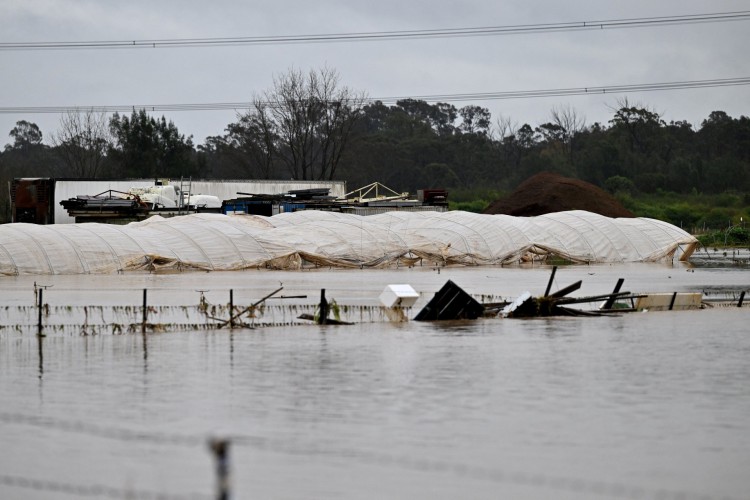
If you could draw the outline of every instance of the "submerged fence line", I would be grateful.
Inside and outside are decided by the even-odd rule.
[[[322,447],[311,442],[306,445],[299,442],[248,435],[228,435],[220,440],[214,437],[129,429],[117,426],[73,420],[69,420],[18,413],[0,412],[0,422],[63,431],[131,443],[142,443],[188,447],[204,446],[208,444],[212,452],[216,443],[292,455],[311,455],[358,461],[365,464],[406,469],[419,472],[436,472],[502,484],[585,494],[590,493],[611,498],[677,500],[737,500],[727,495],[716,496],[686,491],[636,486],[610,481],[559,476],[542,473],[504,470],[490,466],[475,465],[430,458],[408,456],[385,452],[339,447]],[[163,498],[167,499],[198,498],[210,498],[206,495],[175,495],[134,490],[125,490],[98,485],[77,486],[51,481],[8,475],[0,475],[0,483],[5,485],[93,496],[108,496],[112,498]]]
[[[135,306],[52,306],[45,304],[41,309],[37,306],[0,306],[0,333],[4,330],[24,333],[36,331],[40,324],[45,334],[55,333],[87,335],[141,333],[145,330],[149,332],[175,332],[182,331],[228,329],[230,306],[216,305],[207,310],[199,306],[147,306],[147,321],[142,320],[143,308]],[[253,317],[243,322],[237,321],[232,328],[250,328],[307,325],[311,322],[298,316],[315,316],[318,306],[314,304],[300,305],[267,305],[255,309]],[[366,323],[390,321],[384,306],[354,305],[341,305],[339,309],[341,317],[353,322]],[[41,310],[41,316],[36,316]]]
[[[306,295],[291,295],[274,296],[282,287],[247,306],[237,301],[233,289],[226,290],[228,303],[210,303],[204,294],[209,290],[195,290],[200,293],[197,303],[185,305],[153,305],[149,301],[148,289],[142,289],[142,301],[135,300],[137,289],[132,289],[134,301],[130,304],[94,305],[51,305],[50,297],[57,299],[71,291],[62,288],[52,291],[45,286],[34,287],[34,300],[27,305],[0,305],[0,334],[11,332],[26,334],[34,332],[40,336],[51,334],[74,335],[114,335],[138,333],[160,333],[202,330],[207,331],[223,329],[245,329],[307,325],[316,322],[321,312],[321,303],[311,302]],[[412,308],[390,308],[380,305],[338,304],[332,299],[324,311],[334,314],[337,323],[376,323],[408,321]],[[703,289],[703,305],[707,307],[746,307],[745,290],[709,289]],[[471,297],[486,305],[501,303],[509,298],[498,295],[480,294]],[[272,301],[294,299],[297,303],[268,303]]]
[[[108,305],[52,305],[49,298],[58,299],[65,290],[59,289],[54,292],[35,284],[34,302],[27,305],[10,305],[0,306],[0,332],[31,333],[34,329],[38,335],[58,333],[63,334],[91,335],[226,329],[307,325],[319,312],[319,304],[311,302],[278,304],[268,303],[272,300],[307,299],[306,295],[274,296],[281,288],[250,304],[242,304],[236,300],[233,289],[228,290],[228,303],[209,303],[202,290],[196,304],[182,305],[153,305],[149,303],[148,289],[142,289],[142,304],[135,300],[129,305],[118,304]],[[331,311],[342,321],[362,323],[383,322],[406,318],[405,313],[396,319],[391,310],[379,305],[340,305],[332,301]]]

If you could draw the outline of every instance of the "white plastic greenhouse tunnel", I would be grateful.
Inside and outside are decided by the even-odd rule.
[[[144,221],[121,225],[87,223],[44,226],[20,223],[0,225],[0,275],[39,274],[77,274],[177,270],[237,270],[255,268],[299,269],[309,265],[358,268],[410,265],[420,262],[442,265],[496,265],[543,259],[551,256],[578,263],[648,262],[679,258],[686,261],[699,243],[692,235],[668,223],[648,218],[610,218],[584,211],[568,211],[533,217],[476,214],[458,211],[444,212],[392,212],[371,216],[318,211],[302,211],[267,217],[244,215],[196,214],[170,218],[152,217]]]

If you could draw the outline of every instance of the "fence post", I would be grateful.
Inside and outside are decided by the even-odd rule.
[[[230,330],[234,328],[234,310],[233,293],[233,289],[230,289],[229,312],[229,318]]]
[[[217,492],[216,496],[217,500],[229,500],[230,496],[229,471],[229,441],[225,439],[215,439],[210,441],[209,446],[214,455],[216,462],[217,486]]]
[[[42,332],[43,328],[42,320],[43,312],[43,288],[39,288],[38,293],[38,331],[37,336],[42,337],[44,333]]]
[[[674,304],[676,300],[677,294],[677,292],[673,292],[673,293],[669,306],[668,310],[671,311],[673,310]]]
[[[142,333],[146,333],[147,315],[148,311],[147,306],[147,289],[143,288],[143,312],[142,327],[141,329]]]
[[[547,297],[549,295],[554,279],[557,270],[557,266],[553,266],[551,274],[543,297]]]
[[[325,293],[325,289],[321,289],[321,295],[319,309],[319,315],[318,324],[327,324],[328,321],[329,307],[328,301],[326,300]]]

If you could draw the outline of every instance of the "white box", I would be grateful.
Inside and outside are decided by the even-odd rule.
[[[383,305],[390,308],[397,307],[410,307],[414,305],[420,296],[409,284],[393,284],[386,287],[379,297],[380,300]]]

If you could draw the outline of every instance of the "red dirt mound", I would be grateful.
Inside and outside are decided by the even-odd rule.
[[[508,197],[494,201],[482,213],[491,214],[504,214],[516,216],[535,216],[549,213],[572,210],[583,210],[600,214],[609,217],[636,217],[633,213],[628,210],[616,199],[605,191],[590,183],[548,172],[542,172],[526,180]]]

